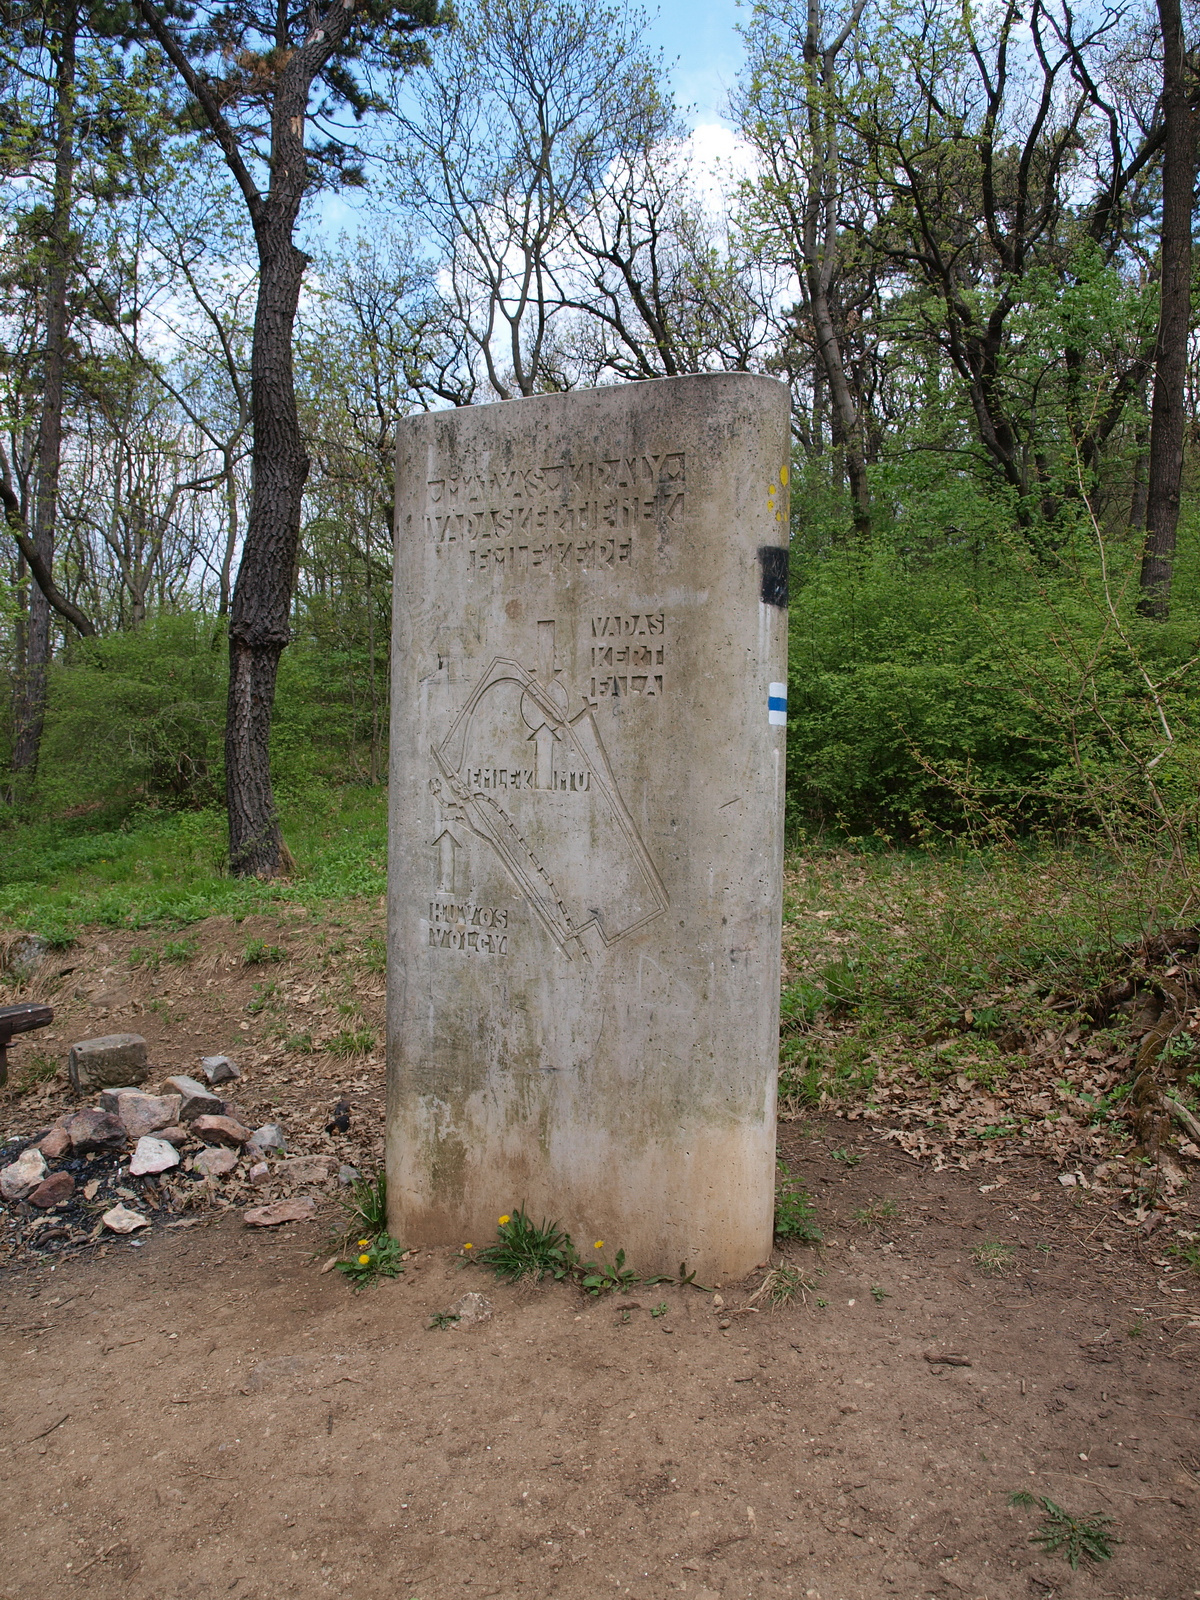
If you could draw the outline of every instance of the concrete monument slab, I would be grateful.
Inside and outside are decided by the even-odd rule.
[[[786,646],[788,395],[778,382],[725,373],[515,401],[409,418],[399,425],[390,809],[388,1173],[392,1231],[407,1244],[489,1241],[498,1215],[519,1206],[567,1226],[579,1242],[602,1238],[642,1272],[695,1266],[702,1275],[743,1273],[767,1254],[772,1231],[782,860]]]

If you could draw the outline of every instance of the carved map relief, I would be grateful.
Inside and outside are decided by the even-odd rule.
[[[557,945],[569,957],[587,954],[582,935],[593,928],[605,947],[638,930],[668,909],[666,890],[621,794],[595,719],[593,700],[572,693],[555,661],[554,621],[539,621],[536,666],[497,656],[488,663],[443,741],[431,750],[435,773],[430,783],[438,803],[437,835],[441,894],[454,893],[454,851],[464,832],[486,843],[499,859],[518,892]]]

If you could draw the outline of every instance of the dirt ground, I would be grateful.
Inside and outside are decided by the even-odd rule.
[[[1113,1211],[1034,1164],[1011,1163],[981,1186],[978,1172],[933,1172],[843,1121],[785,1127],[784,1151],[816,1199],[826,1244],[790,1251],[814,1286],[790,1308],[737,1313],[753,1286],[722,1285],[723,1309],[697,1289],[636,1291],[626,1300],[591,1301],[560,1285],[505,1287],[444,1251],[418,1254],[400,1280],[354,1295],[336,1273],[320,1274],[321,1222],[263,1235],[228,1211],[96,1253],[9,1267],[0,1287],[4,1383],[0,1485],[4,1596],[191,1597],[347,1594],[425,1600],[468,1594],[572,1599],[602,1595],[873,1600],[879,1596],[1095,1596],[1173,1600],[1200,1595],[1200,1315],[1195,1274],[1135,1239]],[[1079,1514],[1104,1511],[1121,1539],[1111,1562],[1071,1569],[1029,1542],[1039,1516],[1007,1502],[1022,1487]],[[427,1326],[467,1289],[486,1292],[494,1316],[468,1331]],[[982,1244],[1006,1245],[1011,1263],[989,1274],[974,1259]],[[930,1361],[954,1353],[970,1366]]]
[[[831,1119],[783,1125],[780,1151],[813,1197],[824,1244],[788,1248],[808,1286],[783,1310],[743,1309],[764,1274],[710,1293],[657,1287],[595,1302],[562,1285],[504,1287],[448,1252],[420,1252],[399,1279],[354,1295],[339,1274],[319,1271],[339,1208],[327,1189],[317,1221],[269,1233],[244,1227],[241,1209],[268,1196],[236,1176],[213,1185],[182,1175],[168,1207],[140,1197],[156,1226],[132,1241],[106,1237],[85,1205],[41,1224],[9,1207],[0,1273],[0,1340],[6,1377],[0,1403],[0,1596],[156,1600],[338,1594],[408,1600],[464,1595],[708,1600],[1068,1597],[1187,1600],[1200,1594],[1200,1277],[1172,1248],[1178,1233],[1137,1226],[1111,1190],[1064,1187],[1049,1160],[1017,1157],[936,1172],[861,1122]],[[157,1076],[195,1070],[199,1055],[228,1051],[246,1073],[233,1092],[246,1120],[280,1119],[292,1154],[327,1152],[371,1172],[381,1151],[383,982],[377,906],[319,916],[208,920],[178,939],[119,930],[92,932],[8,997],[50,1000],[56,1025],[17,1044],[0,1135],[29,1137],[72,1102],[60,1070],[71,1039],[127,1029],[146,1036]],[[1016,1489],[1113,1518],[1113,1560],[1079,1569],[1029,1543],[1041,1513],[1007,1503]],[[471,1330],[428,1326],[470,1288],[490,1297],[493,1317]],[[1184,1188],[1174,1221],[1195,1230],[1200,1204]],[[351,1102],[349,1132],[325,1130],[333,1101]]]

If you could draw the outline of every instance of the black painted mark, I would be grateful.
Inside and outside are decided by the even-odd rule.
[[[788,605],[789,595],[788,581],[789,553],[786,547],[765,546],[758,549],[757,556],[762,568],[761,599],[763,603],[786,609]]]

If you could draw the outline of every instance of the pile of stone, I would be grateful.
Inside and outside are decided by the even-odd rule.
[[[200,1068],[204,1081],[186,1074],[169,1077],[153,1091],[145,1087],[151,1075],[144,1038],[123,1034],[84,1041],[71,1048],[68,1069],[73,1086],[83,1095],[95,1094],[95,1103],[63,1114],[0,1170],[0,1197],[45,1212],[74,1205],[81,1157],[91,1165],[106,1156],[120,1178],[150,1180],[150,1191],[142,1184],[142,1197],[162,1203],[164,1174],[189,1173],[215,1191],[228,1179],[292,1190],[302,1186],[327,1186],[337,1174],[337,1161],[327,1156],[287,1157],[283,1128],[273,1121],[252,1130],[237,1105],[216,1094],[213,1087],[237,1081],[242,1074],[226,1056],[202,1057]],[[115,1233],[131,1233],[152,1224],[145,1212],[120,1203],[102,1211],[101,1226]],[[93,1202],[98,1184],[86,1184],[84,1195]],[[136,1202],[138,1193],[119,1188],[115,1192]]]

